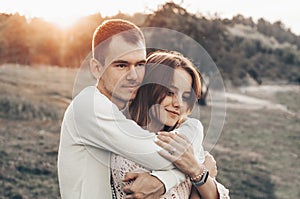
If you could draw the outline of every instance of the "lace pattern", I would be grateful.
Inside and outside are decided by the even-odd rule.
[[[117,199],[121,199],[125,198],[126,194],[123,191],[124,186],[131,183],[133,182],[122,182],[122,181],[124,177],[127,172],[150,172],[138,164],[121,156],[114,154],[112,154],[111,159],[111,170],[113,185],[112,185],[115,191],[115,195]],[[188,199],[190,194],[191,187],[191,183],[188,178],[187,180],[178,185],[178,186],[171,189],[163,195],[160,199]]]

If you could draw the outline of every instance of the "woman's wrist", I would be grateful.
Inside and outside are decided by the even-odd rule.
[[[197,166],[192,169],[190,174],[187,175],[191,178],[189,179],[191,179],[195,181],[197,181],[197,179],[201,178],[201,175],[202,177],[204,170],[205,172],[206,167],[202,164],[198,164]]]
[[[203,172],[198,175],[192,178],[190,178],[191,183],[195,186],[197,186],[195,187],[201,186],[206,183],[207,180],[209,175],[209,170],[208,172],[207,168],[204,167]]]

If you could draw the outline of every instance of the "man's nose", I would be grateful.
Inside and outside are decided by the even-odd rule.
[[[137,70],[136,72],[136,67],[132,65],[131,65],[128,72],[126,77],[128,81],[129,80],[136,80],[138,77]]]

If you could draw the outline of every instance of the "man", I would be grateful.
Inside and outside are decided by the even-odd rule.
[[[93,38],[93,57],[90,62],[92,74],[97,78],[97,87],[88,87],[81,91],[74,99],[65,112],[61,130],[61,135],[58,158],[58,173],[60,189],[62,198],[86,198],[90,199],[97,198],[112,198],[110,182],[110,170],[109,165],[111,152],[124,156],[151,170],[165,170],[173,168],[173,164],[160,156],[157,152],[157,147],[153,141],[155,135],[144,130],[134,122],[125,118],[125,117],[119,110],[123,109],[128,101],[134,98],[137,89],[143,79],[145,71],[146,51],[144,38],[142,33],[138,27],[128,21],[118,20],[110,20],[103,23],[95,32]],[[153,198],[158,197],[173,186],[177,185],[184,180],[185,176],[177,170],[173,169],[172,171],[157,171],[152,173],[152,176],[148,174],[132,174],[127,179],[135,179],[135,186],[127,191],[130,194],[143,195],[143,197]],[[140,189],[140,194],[134,191]],[[147,186],[145,186],[145,179],[147,179]]]

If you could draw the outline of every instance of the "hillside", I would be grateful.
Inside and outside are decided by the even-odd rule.
[[[175,37],[146,37],[150,42],[157,43],[169,42],[171,48],[180,49],[191,40],[195,41],[207,51],[221,73],[226,90],[226,115],[222,132],[215,146],[205,142],[205,147],[211,147],[218,166],[218,178],[230,191],[231,198],[263,199],[267,198],[280,199],[300,198],[299,184],[300,180],[299,172],[300,118],[300,36],[293,33],[280,22],[271,23],[263,19],[256,21],[239,15],[230,19],[208,18],[199,13],[190,13],[180,6],[173,3],[166,3],[150,14],[137,13],[132,16],[121,13],[110,18],[120,18],[132,21],[143,28],[152,27],[167,28],[182,33],[187,40],[181,40]],[[90,51],[92,32],[106,18],[98,14],[85,17],[72,27],[64,30],[37,18],[29,20],[18,14],[0,14],[0,167],[0,199],[41,198],[60,198],[57,177],[57,155],[62,117],[67,106],[72,99],[73,92],[78,92],[73,87],[79,67]],[[212,86],[207,99],[207,106],[196,106],[202,115],[192,113],[192,116],[202,121],[206,135],[209,128],[213,128],[212,119],[213,104],[210,98]],[[201,71],[203,67],[201,57],[196,54],[192,59]],[[183,54],[194,54],[191,46]]]
[[[214,156],[218,165],[218,179],[230,189],[231,198],[277,198],[283,199],[298,198],[300,193],[298,188],[299,176],[294,174],[299,173],[299,152],[300,106],[299,101],[300,87],[295,85],[265,85],[257,87],[244,87],[239,89],[227,90],[227,106],[225,123],[220,137],[211,152]],[[13,65],[1,65],[0,70],[0,124],[0,188],[1,198],[59,198],[59,193],[57,177],[57,153],[59,141],[61,120],[65,109],[72,98],[73,84],[78,70],[45,66],[35,67]],[[208,99],[208,106],[200,107],[201,115],[191,115],[201,119],[206,133],[210,125],[212,106]]]
[[[190,13],[178,5],[173,3],[166,3],[150,14],[145,14],[137,13],[132,16],[120,13],[110,18],[120,18],[132,21],[141,27],[157,27],[168,28],[182,33],[193,39],[201,45],[210,55],[216,64],[221,73],[223,78],[235,86],[240,85],[248,85],[254,82],[248,79],[255,79],[256,84],[260,84],[264,81],[278,81],[300,83],[300,37],[294,34],[279,21],[272,23],[262,19],[255,22],[250,18],[245,18],[241,15],[236,16],[231,19],[221,19],[217,17],[208,19],[199,13],[195,14]],[[90,51],[91,40],[94,29],[104,20],[109,18],[97,14],[85,17],[72,27],[66,30],[59,29],[52,25],[40,19],[36,18],[29,21],[23,16],[16,14],[12,15],[0,14],[0,63],[16,63],[28,65],[36,65],[43,64],[78,68]],[[174,38],[167,38],[176,46],[182,45],[185,41],[179,41]],[[200,60],[194,60],[197,65]],[[154,37],[153,40],[158,39]]]
[[[245,18],[239,15],[230,19],[208,19],[198,14],[197,15],[189,13],[183,8],[173,3],[169,3],[164,5],[147,18],[145,22],[145,26],[164,27],[184,33],[194,39],[206,49],[213,59],[221,72],[224,79],[231,80],[234,85],[247,85],[247,75],[253,78],[259,84],[265,79],[274,80],[283,80],[293,82],[299,82],[300,66],[300,37],[295,35],[288,30],[284,29],[284,25],[280,22],[272,24],[262,19],[256,23],[250,18]],[[175,39],[173,43],[179,43]]]

